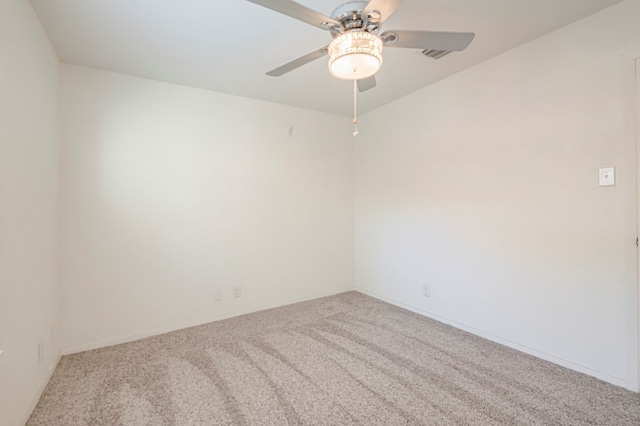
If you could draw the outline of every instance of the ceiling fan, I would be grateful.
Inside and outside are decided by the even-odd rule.
[[[280,76],[328,54],[329,58],[329,71],[335,78],[357,81],[358,91],[363,92],[376,86],[375,74],[380,68],[383,62],[382,51],[383,47],[420,49],[437,59],[451,52],[464,50],[474,38],[474,33],[462,32],[391,30],[380,33],[381,26],[397,9],[404,0],[351,0],[337,7],[329,17],[292,0],[247,0],[251,2],[330,32],[333,39],[331,43],[306,54],[266,73],[270,76]]]

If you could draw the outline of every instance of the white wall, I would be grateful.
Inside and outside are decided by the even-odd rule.
[[[356,288],[536,355],[637,391],[637,304],[636,284],[635,147],[633,105],[633,60],[624,53],[640,48],[640,1],[627,1],[445,80],[361,117],[361,136],[355,146],[355,218]],[[617,186],[598,188],[598,167],[616,166]],[[422,284],[431,284],[432,297],[422,297]]]
[[[61,66],[61,111],[62,319],[64,353],[91,348],[266,308],[353,289],[353,200],[350,119],[206,91],[67,65]],[[231,298],[233,285],[242,285],[242,298]],[[214,304],[214,289],[221,288],[223,300]]]
[[[26,419],[59,357],[59,345],[51,328],[65,330],[63,345],[68,353],[260,309],[348,290],[353,287],[353,200],[355,196],[356,288],[510,345],[637,390],[637,340],[633,88],[633,61],[623,53],[640,48],[639,3],[631,0],[522,47],[362,117],[354,155],[349,119],[193,89],[65,65],[61,77],[61,190],[63,324],[58,324],[57,243],[57,59],[27,1],[0,1],[2,71],[0,87],[0,351],[0,424],[14,425]],[[615,188],[597,188],[597,167],[616,165],[618,182]],[[243,298],[231,299],[232,285],[243,285]],[[420,296],[423,282],[432,285],[432,298]],[[222,302],[212,302],[215,288],[222,289]],[[355,195],[351,187],[352,159],[355,163]],[[38,342],[44,346],[44,359],[38,362]]]
[[[52,328],[58,325],[57,244],[57,84],[58,59],[27,0],[5,0],[0,3],[0,296],[0,374],[0,424],[10,426],[25,421],[48,379],[51,369],[59,358],[59,346],[52,334]],[[42,361],[38,357],[38,342],[43,344]]]

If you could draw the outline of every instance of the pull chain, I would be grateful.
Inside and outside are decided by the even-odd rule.
[[[354,115],[353,122],[354,128],[353,135],[354,137],[358,135],[359,131],[357,127],[357,80],[354,78],[353,82],[354,94]],[[354,76],[355,78],[355,68],[354,70]]]

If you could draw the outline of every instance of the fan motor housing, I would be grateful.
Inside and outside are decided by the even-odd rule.
[[[363,17],[363,12],[369,1],[353,0],[344,3],[336,8],[331,14],[331,18],[341,23],[341,27],[329,27],[334,38],[346,31],[361,30],[369,32],[373,32],[378,30],[381,15],[379,11],[370,11],[368,15]]]

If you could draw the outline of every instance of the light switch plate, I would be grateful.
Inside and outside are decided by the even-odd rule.
[[[615,167],[608,167],[606,168],[599,168],[599,186],[615,186]]]

